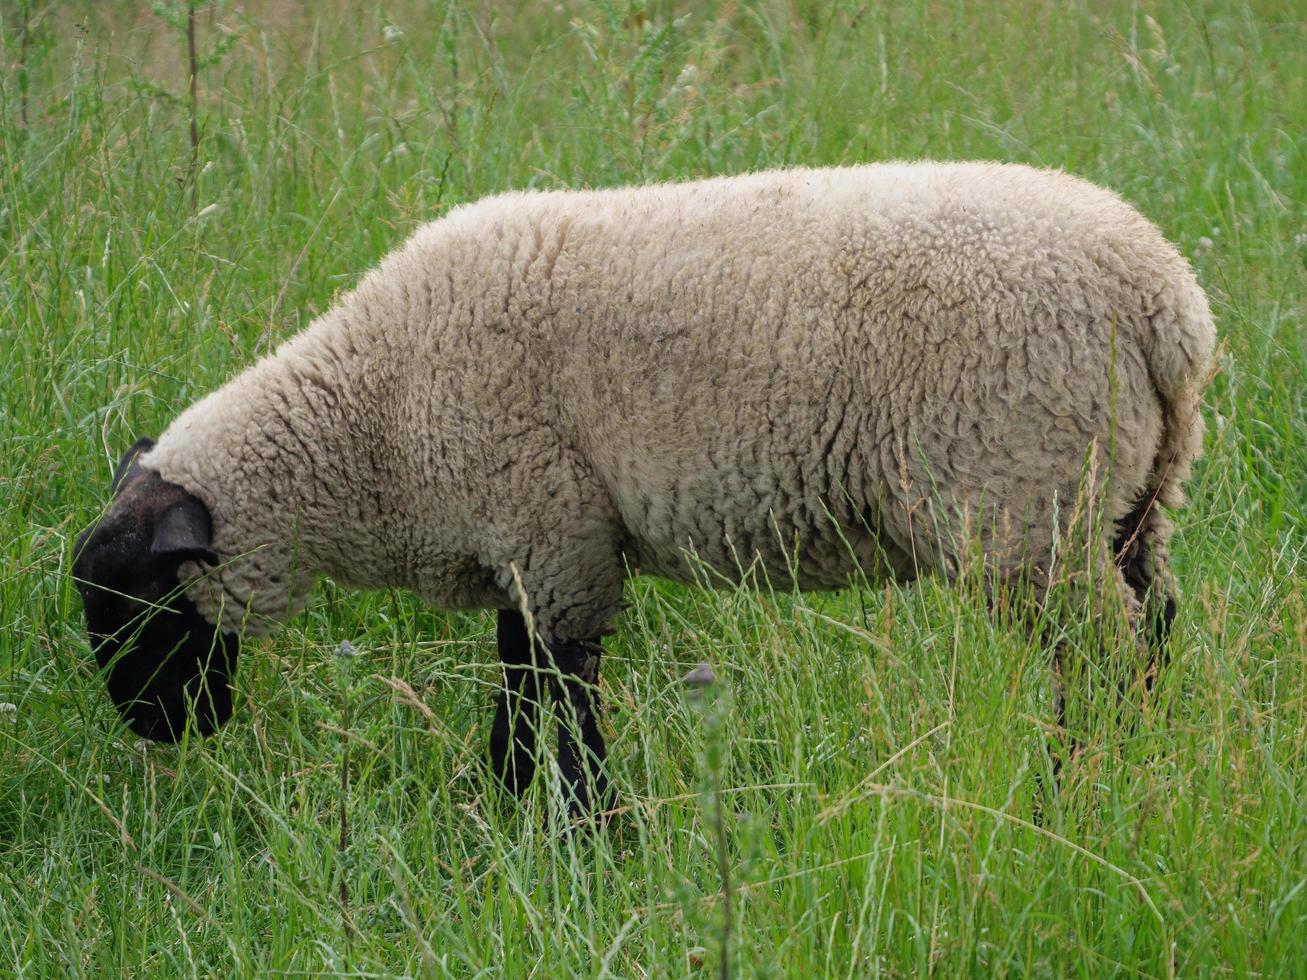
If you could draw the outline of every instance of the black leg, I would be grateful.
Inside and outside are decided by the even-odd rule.
[[[1144,696],[1150,695],[1157,676],[1167,662],[1167,645],[1177,610],[1175,599],[1171,591],[1164,544],[1160,543],[1154,528],[1151,499],[1144,499],[1130,515],[1118,521],[1114,543],[1114,557],[1141,610],[1143,633],[1150,654],[1144,676]]]
[[[602,647],[597,641],[556,643],[549,645],[553,662],[560,676],[553,679],[555,710],[558,722],[560,771],[569,797],[569,810],[573,816],[582,816],[592,811],[602,812],[610,806],[608,779],[605,770],[606,746],[599,728],[599,700],[597,688]]]
[[[1056,789],[1063,766],[1065,753],[1074,753],[1076,746],[1069,737],[1067,727],[1065,651],[1060,643],[1054,654],[1052,672],[1052,696],[1056,730],[1056,737],[1051,748],[1053,786]]]
[[[497,644],[505,675],[505,684],[498,696],[490,741],[491,770],[514,793],[520,796],[529,785],[534,775],[536,737],[539,720],[541,685],[536,659],[533,655],[525,622],[520,612],[513,610],[499,610],[497,629]]]

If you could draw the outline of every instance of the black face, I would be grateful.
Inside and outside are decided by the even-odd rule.
[[[89,637],[114,703],[132,730],[146,738],[169,742],[180,739],[189,721],[197,735],[209,735],[229,718],[233,710],[229,681],[236,665],[239,637],[220,631],[202,617],[180,589],[177,570],[184,561],[217,562],[211,548],[211,517],[200,500],[136,463],[136,457],[153,443],[141,439],[127,452],[114,475],[114,498],[103,519],[76,538],[73,573],[84,604]]]

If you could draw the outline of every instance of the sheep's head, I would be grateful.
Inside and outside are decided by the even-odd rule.
[[[73,575],[84,604],[89,637],[113,701],[132,730],[148,739],[178,741],[190,719],[194,733],[207,736],[217,729],[233,713],[229,681],[236,662],[240,639],[207,622],[183,593],[177,572],[188,560],[214,564],[217,560],[211,549],[211,516],[202,501],[138,463],[137,457],[154,444],[142,438],[127,452],[113,475],[113,500],[101,520],[78,536],[74,549]]]

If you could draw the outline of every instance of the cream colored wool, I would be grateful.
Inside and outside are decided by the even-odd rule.
[[[419,230],[308,329],[182,414],[141,462],[195,495],[212,511],[217,571],[183,566],[190,596],[210,621],[259,629],[296,611],[317,574],[361,586],[405,586],[442,607],[514,606],[518,576],[541,631],[550,640],[593,638],[611,629],[628,569],[686,579],[688,551],[731,577],[755,559],[777,580],[824,588],[845,583],[855,561],[899,578],[957,568],[956,540],[965,523],[1000,572],[1043,577],[1057,532],[1076,501],[1090,453],[1113,520],[1150,495],[1173,507],[1202,439],[1196,400],[1215,342],[1209,307],[1186,262],[1147,220],[1113,194],[1067,174],[1010,165],[911,163],[778,172],[606,191],[502,194],[458,209]],[[1170,527],[1154,521],[1160,548]]]

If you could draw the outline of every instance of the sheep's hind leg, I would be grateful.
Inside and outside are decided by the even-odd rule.
[[[548,645],[558,674],[553,683],[558,731],[558,760],[571,815],[579,818],[593,811],[602,814],[610,805],[609,785],[605,767],[607,749],[599,725],[600,709],[598,689],[599,670],[602,648],[598,640],[554,642]]]
[[[1060,785],[1064,767],[1078,758],[1093,739],[1092,729],[1104,710],[1120,717],[1131,673],[1140,662],[1137,652],[1145,648],[1140,633],[1141,607],[1134,591],[1128,585],[1121,569],[1108,559],[1104,541],[1090,568],[1071,574],[1066,582],[1051,587],[1041,584],[1045,637],[1052,641],[1051,692],[1053,723],[1048,739],[1054,789]]]
[[[1174,586],[1170,572],[1166,546],[1170,526],[1151,495],[1145,495],[1131,512],[1116,523],[1113,551],[1114,562],[1138,604],[1149,659],[1143,675],[1143,706],[1146,711],[1157,677],[1167,660],[1167,644],[1177,611]]]
[[[490,739],[490,754],[492,771],[510,791],[519,796],[525,792],[534,775],[536,764],[536,745],[541,699],[540,664],[534,653],[524,618],[518,610],[499,610],[497,627],[497,644],[505,675],[505,683],[499,692]]]
[[[1053,705],[1062,748],[1053,752],[1053,772],[1055,779],[1061,775],[1064,758],[1074,760],[1084,748],[1095,720],[1114,719],[1110,724],[1131,737],[1138,732],[1138,719],[1147,711],[1147,698],[1162,659],[1162,648],[1175,608],[1161,581],[1149,577],[1142,587],[1130,578],[1141,571],[1134,563],[1121,561],[1119,547],[1113,554],[1113,560],[1102,560],[1094,574],[1086,574],[1063,595],[1061,615],[1085,618],[1078,641],[1069,637],[1056,643],[1053,666]],[[1142,679],[1142,704],[1134,697]],[[1076,701],[1075,712],[1069,710],[1068,701]],[[1068,719],[1073,712],[1078,724]]]
[[[1127,645],[1138,653],[1132,665],[1118,665],[1115,684],[1116,710],[1124,709],[1137,717],[1148,712],[1150,697],[1158,675],[1166,660],[1166,646],[1177,609],[1165,547],[1170,527],[1151,494],[1143,496],[1133,510],[1115,523],[1110,561],[1102,555],[1097,574],[1087,579],[1088,589],[1072,589],[1067,612],[1074,615],[1077,609],[1088,612],[1091,622],[1102,621],[1106,596],[1118,596],[1124,616]],[[1072,691],[1068,686],[1076,681],[1072,643],[1060,639],[1055,645],[1052,669],[1052,702],[1056,734],[1051,738],[1050,751],[1054,789],[1060,784],[1065,763],[1074,760],[1085,747],[1083,725],[1072,726],[1067,703],[1072,699],[1081,701],[1095,685],[1091,682]],[[1096,668],[1110,667],[1113,642],[1106,638],[1098,643]],[[1131,706],[1136,688],[1141,687],[1141,701]],[[1135,729],[1133,720],[1126,725],[1127,732]]]

